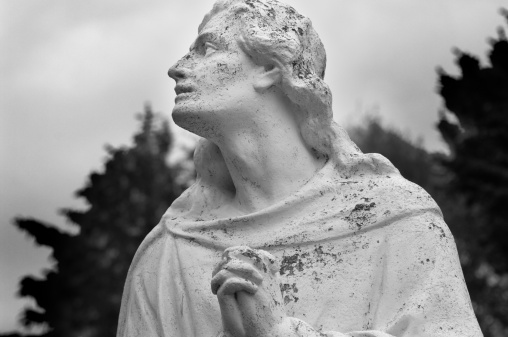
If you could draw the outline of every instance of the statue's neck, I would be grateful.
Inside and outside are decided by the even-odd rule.
[[[240,130],[228,130],[217,144],[220,148],[236,190],[235,196],[231,205],[243,212],[250,213],[267,207],[294,193],[313,177],[316,172],[324,165],[324,159],[317,159],[303,141],[298,127],[294,121],[290,120],[284,122],[265,120],[248,126]]]

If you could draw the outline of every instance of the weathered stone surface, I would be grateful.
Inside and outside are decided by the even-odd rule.
[[[361,153],[337,124],[332,121],[331,93],[323,80],[326,60],[324,49],[309,20],[290,7],[273,0],[231,0],[217,2],[199,28],[199,36],[188,54],[170,69],[169,74],[176,82],[177,97],[172,117],[178,124],[203,137],[194,154],[198,179],[169,209],[159,224],[141,245],[134,259],[126,282],[117,336],[200,336],[256,337],[273,336],[481,336],[463,279],[454,242],[437,205],[425,191],[404,179],[387,159],[379,155]]]

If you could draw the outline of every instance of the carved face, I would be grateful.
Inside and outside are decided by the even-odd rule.
[[[252,77],[256,66],[253,62],[240,48],[235,37],[238,31],[231,17],[225,13],[219,13],[214,16],[200,32],[198,37],[191,47],[189,52],[170,68],[168,75],[176,81],[175,91],[177,95],[172,115],[175,122],[180,126],[203,137],[210,138],[219,136],[225,124],[238,123],[248,115],[247,111],[256,97],[256,93],[252,84]]]

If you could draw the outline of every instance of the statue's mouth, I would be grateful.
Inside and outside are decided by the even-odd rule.
[[[177,85],[176,85],[174,90],[177,95],[193,92],[194,90],[193,88],[189,86]]]

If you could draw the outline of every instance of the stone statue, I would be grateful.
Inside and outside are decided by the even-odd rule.
[[[142,243],[132,263],[125,285],[117,337],[208,337],[377,336],[481,336],[464,281],[452,235],[444,222],[439,208],[424,190],[404,179],[386,158],[376,154],[363,154],[332,119],[331,93],[324,81],[326,58],[324,48],[310,21],[291,7],[274,0],[218,0],[199,28],[199,34],[188,53],[169,70],[169,76],[176,81],[176,96],[173,118],[178,125],[202,137],[195,150],[196,182],[173,203],[160,222]]]

